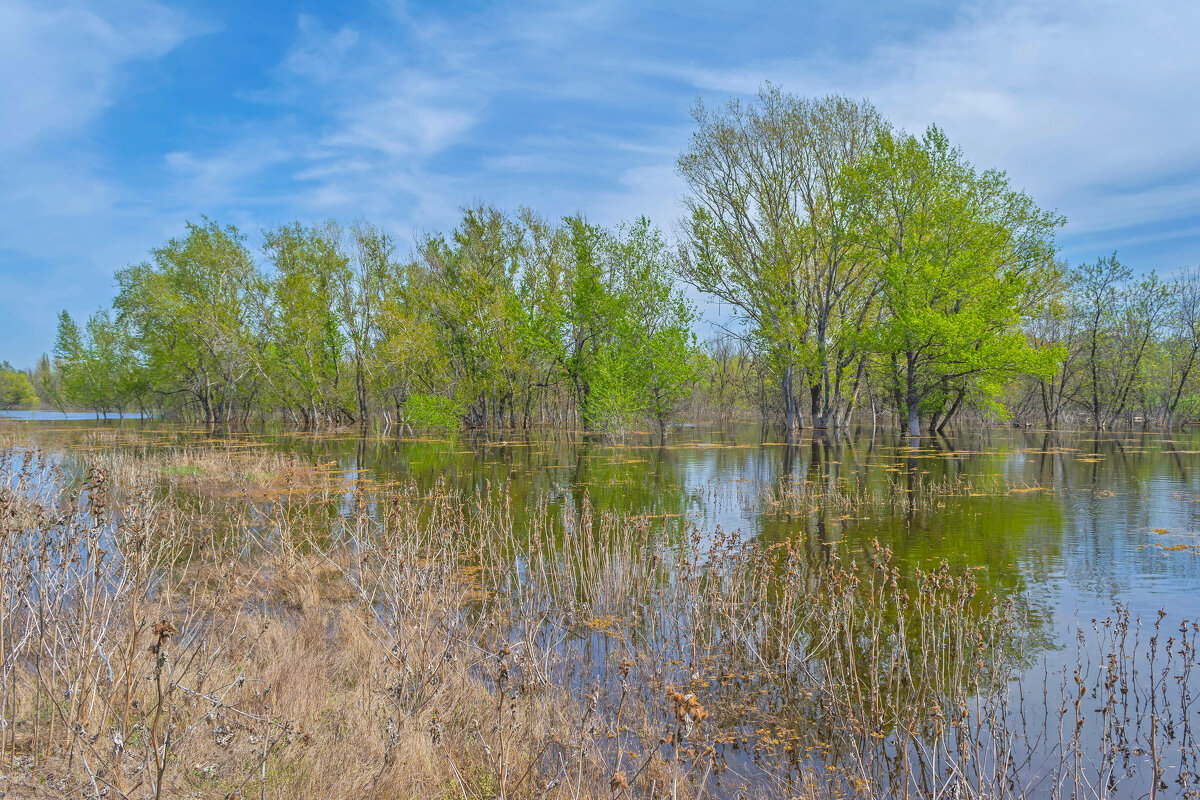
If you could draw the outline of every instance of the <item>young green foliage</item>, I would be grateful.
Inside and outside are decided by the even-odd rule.
[[[882,316],[870,337],[873,348],[892,362],[897,406],[905,409],[909,434],[919,435],[923,403],[937,401],[929,411],[939,415],[949,393],[977,392],[985,401],[998,402],[1002,381],[1017,372],[1040,373],[1052,367],[1052,357],[1032,347],[1022,327],[1024,316],[1054,269],[1053,231],[1063,223],[1059,216],[1039,209],[1027,195],[1012,188],[1004,173],[992,170],[977,172],[938,128],[930,127],[922,137],[882,130],[872,151],[847,173],[847,181],[865,205],[862,245],[878,259]]]

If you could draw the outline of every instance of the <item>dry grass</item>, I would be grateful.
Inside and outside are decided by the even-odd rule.
[[[130,470],[119,493],[103,470],[93,467],[85,484],[54,499],[60,512],[17,500],[23,487],[54,483],[53,468],[7,454],[1,582],[0,755],[8,768],[0,787],[14,796],[363,798],[620,797],[646,781],[688,797],[688,778],[647,744],[640,759],[615,770],[600,754],[611,750],[594,696],[545,681],[532,650],[507,636],[505,614],[479,609],[479,573],[454,559],[432,560],[448,519],[436,515],[400,521],[394,509],[390,534],[367,550],[364,539],[346,535],[333,539],[306,505],[276,502],[245,536],[198,540],[174,500],[174,484],[147,486]],[[644,719],[645,735],[667,740],[669,728]]]
[[[1015,682],[1028,659],[1023,609],[981,591],[971,574],[940,567],[901,573],[879,546],[861,563],[809,559],[801,543],[746,541],[718,530],[706,539],[684,521],[597,513],[585,499],[554,512],[543,502],[515,515],[509,487],[486,485],[473,492],[355,484],[350,498],[284,468],[270,492],[208,492],[167,470],[184,463],[245,464],[240,450],[84,452],[92,467],[82,482],[55,456],[23,442],[0,457],[0,789],[18,797],[229,798],[869,798],[1108,798],[1151,782],[1196,797],[1200,755],[1189,724],[1197,626],[1159,637],[1162,617],[1142,636],[1127,614],[1094,623],[1095,635],[1078,647],[1075,671]],[[915,501],[934,504],[969,488],[945,483]],[[806,489],[796,508],[834,501]],[[1027,700],[1046,711],[1041,722],[1026,715]]]

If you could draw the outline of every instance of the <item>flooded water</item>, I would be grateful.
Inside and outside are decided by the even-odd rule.
[[[794,540],[814,560],[859,557],[874,539],[891,548],[900,564],[932,568],[944,559],[954,567],[978,567],[983,585],[1006,594],[1023,595],[1057,622],[1105,614],[1119,601],[1146,615],[1164,606],[1175,613],[1200,617],[1200,434],[1052,433],[996,430],[922,439],[917,446],[887,433],[810,437],[791,447],[775,441],[777,434],[752,427],[684,430],[663,447],[635,442],[618,446],[577,436],[462,437],[454,441],[291,435],[270,436],[273,445],[321,462],[335,460],[351,482],[360,472],[376,481],[410,481],[429,486],[439,479],[468,490],[507,481],[517,501],[578,502],[586,495],[598,510],[686,517],[706,536],[719,526],[743,539]],[[827,508],[809,513],[781,511],[768,495],[767,488],[805,480],[846,496],[907,492],[912,502],[854,515]],[[971,487],[930,502],[921,499],[923,485],[956,484]]]
[[[1043,432],[1003,429],[968,431],[911,441],[883,431],[857,430],[843,436],[810,434],[794,446],[779,442],[778,432],[747,426],[685,428],[660,447],[649,436],[616,443],[580,434],[506,432],[449,438],[361,435],[351,430],[322,434],[189,430],[151,423],[124,422],[132,447],[152,449],[215,439],[232,439],[298,455],[304,462],[331,466],[345,483],[346,498],[358,487],[414,483],[427,489],[440,483],[469,492],[505,485],[519,520],[523,507],[578,508],[586,500],[594,509],[685,522],[705,544],[732,534],[742,542],[789,543],[811,569],[867,558],[875,542],[890,550],[899,569],[933,569],[945,561],[953,571],[972,570],[984,591],[1016,601],[1026,614],[1025,675],[1052,675],[1051,685],[1080,668],[1076,640],[1100,648],[1113,631],[1092,625],[1124,608],[1149,631],[1163,608],[1171,626],[1200,619],[1200,433]],[[68,445],[84,441],[97,423],[38,423],[43,440]],[[1143,796],[1145,769],[1127,764],[1127,787],[1113,796]],[[1040,713],[1051,716],[1067,708],[1062,697],[1042,697]],[[1196,744],[1190,740],[1180,759],[1194,758]]]
[[[900,566],[976,568],[983,587],[1024,599],[1060,632],[1080,619],[1106,615],[1119,601],[1143,616],[1165,608],[1178,615],[1200,619],[1200,432],[1142,433],[1044,432],[996,429],[909,440],[884,431],[856,430],[844,436],[813,434],[790,446],[779,441],[778,432],[753,426],[693,427],[677,432],[664,446],[634,437],[620,444],[585,435],[508,432],[447,438],[365,435],[350,430],[323,434],[192,430],[152,423],[37,423],[50,439],[69,442],[97,428],[125,430],[161,447],[213,438],[248,440],[337,468],[350,489],[360,477],[376,485],[410,481],[426,488],[439,481],[469,491],[506,482],[519,515],[522,503],[547,502],[551,508],[588,499],[597,510],[687,519],[708,539],[718,527],[745,540],[794,541],[813,562],[860,558],[874,539],[892,550]],[[771,488],[803,482],[841,497],[907,495],[910,502],[875,503],[857,515],[827,502],[806,513],[772,497]],[[950,489],[930,501],[924,487],[940,485]]]
[[[117,420],[115,421],[144,419],[140,412],[127,412],[120,414],[99,415],[91,412],[61,412],[51,409],[13,410],[4,408],[0,413],[0,420],[11,420],[32,422],[37,421],[45,422],[93,420],[100,421]]]

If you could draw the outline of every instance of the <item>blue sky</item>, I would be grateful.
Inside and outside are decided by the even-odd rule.
[[[452,227],[459,207],[480,201],[532,207],[551,217],[581,211],[602,224],[643,214],[670,230],[683,190],[672,163],[690,133],[689,106],[752,94],[767,79],[796,94],[842,93],[871,99],[894,123],[915,130],[937,122],[977,165],[1006,168],[1015,183],[1070,220],[1059,241],[1073,263],[1116,250],[1134,268],[1170,274],[1200,257],[1200,3],[947,2],[734,3],[616,3],[205,2],[0,0],[0,357],[25,366],[51,347],[58,310],[84,316],[112,300],[112,274],[204,214],[252,232],[293,219],[371,219],[408,246],[415,234]]]

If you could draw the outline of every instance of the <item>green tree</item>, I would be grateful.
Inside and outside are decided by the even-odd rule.
[[[54,356],[55,372],[60,376],[57,387],[50,383],[47,388],[54,390],[56,404],[60,410],[65,410],[65,405],[79,403],[89,407],[92,401],[90,382],[85,372],[87,367],[82,334],[78,326],[67,311],[63,310],[58,317],[56,340],[53,350]]]
[[[1032,346],[1039,350],[1054,350],[1058,353],[1051,371],[1030,376],[1035,382],[1046,425],[1051,428],[1058,428],[1064,416],[1077,401],[1083,389],[1083,374],[1087,365],[1085,361],[1085,338],[1081,318],[1073,295],[1065,287],[1052,293],[1041,307],[1029,316],[1027,330]],[[1067,272],[1061,267],[1055,271],[1060,278]]]
[[[119,293],[114,303],[122,325],[128,325],[144,358],[149,382],[163,402],[175,402],[196,408],[206,422],[231,421],[239,408],[247,413],[256,396],[261,368],[255,356],[263,350],[259,312],[266,304],[258,295],[265,287],[240,230],[205,219],[202,225],[187,223],[187,234],[151,251],[151,260],[116,272]]]
[[[611,340],[613,321],[622,317],[617,298],[610,288],[612,276],[606,269],[607,264],[604,255],[605,233],[602,229],[585,221],[580,216],[564,220],[573,256],[570,275],[566,282],[565,346],[563,356],[563,363],[572,384],[582,424],[585,430],[593,429],[599,423],[602,409],[610,419],[617,413],[628,412],[618,392],[625,383],[615,374],[624,366],[619,362],[614,363],[607,343]],[[611,407],[606,409],[598,408],[593,396],[597,381],[607,389],[607,398],[599,405]]]
[[[30,376],[31,381],[38,395],[40,403],[47,403],[61,409],[61,376],[54,366],[53,362],[48,354],[43,353],[40,357]]]
[[[38,398],[30,379],[24,372],[15,369],[6,361],[0,363],[0,409],[9,409],[21,407],[36,407],[38,403]]]
[[[343,272],[338,307],[354,367],[355,396],[360,420],[365,422],[370,412],[370,395],[373,376],[380,371],[377,348],[378,313],[383,301],[382,294],[390,275],[395,271],[395,244],[392,238],[370,223],[358,222],[350,228],[350,268]]]
[[[776,370],[788,439],[803,422],[797,396],[800,383],[809,390],[813,426],[842,425],[849,418],[864,372],[864,352],[859,331],[871,315],[877,293],[874,261],[864,255],[854,236],[858,210],[841,175],[870,148],[882,121],[871,104],[834,96],[814,100],[797,98],[767,84],[751,105],[735,101],[715,113],[700,104],[692,111],[697,128],[689,148],[678,158],[677,169],[689,186],[686,246],[680,272],[685,281],[728,304]]]
[[[1172,314],[1172,297],[1168,289],[1153,273],[1134,284],[1131,270],[1113,254],[1093,263],[1081,265],[1072,271],[1072,282],[1078,301],[1084,335],[1088,366],[1084,390],[1085,404],[1096,429],[1108,428],[1123,414],[1140,391],[1148,356],[1152,355],[1160,327]]]
[[[517,303],[516,288],[522,260],[522,243],[519,227],[495,207],[467,208],[459,225],[449,238],[431,236],[423,243],[410,285],[409,302],[415,302],[431,324],[424,329],[440,367],[441,393],[466,410],[464,421],[470,425],[503,425],[505,412],[510,411],[514,400],[514,380],[520,366],[517,361],[516,329],[513,311]],[[430,394],[438,391],[429,385]]]
[[[960,399],[972,392],[993,403],[1000,396],[1001,381],[1019,372],[1042,373],[1051,367],[1055,353],[1035,350],[1021,327],[1027,310],[1036,305],[1054,265],[1053,231],[1063,223],[1059,216],[1040,210],[1026,194],[1012,189],[1004,173],[996,171],[977,172],[935,126],[919,137],[882,130],[872,151],[847,175],[858,197],[866,198],[862,245],[879,259],[883,315],[873,337],[874,347],[892,363],[897,406],[904,409],[909,434],[919,436],[923,403],[936,428],[951,393]]]
[[[264,297],[267,302],[261,313],[266,345],[257,361],[259,374],[268,382],[280,406],[300,412],[305,427],[318,427],[324,421],[353,416],[347,408],[351,403],[350,384],[341,378],[347,338],[339,321],[339,294],[350,280],[350,260],[342,245],[342,229],[333,222],[307,228],[296,222],[264,233],[264,250],[274,273],[264,292],[250,295]]]
[[[1186,410],[1196,412],[1196,387],[1197,365],[1200,360],[1200,268],[1193,267],[1185,270],[1171,283],[1170,294],[1173,300],[1168,321],[1169,334],[1164,346],[1163,361],[1166,367],[1166,393],[1163,399],[1164,409],[1164,422],[1168,428],[1174,425],[1180,412]]]
[[[89,316],[82,331],[65,310],[60,314],[55,349],[55,367],[60,376],[59,387],[56,391],[56,404],[62,409],[65,404],[84,407],[106,416],[111,409],[121,415],[132,406],[143,406],[147,389],[145,376],[129,329],[105,308]]]
[[[671,277],[674,268],[663,235],[644,216],[632,225],[618,229],[608,246],[618,279],[615,287],[620,299],[611,306],[619,311],[622,318],[614,322],[611,353],[605,364],[611,371],[615,360],[623,365],[618,371],[625,384],[615,391],[630,399],[625,405],[631,414],[648,416],[658,427],[660,441],[665,441],[669,425],[675,419],[680,403],[691,393],[691,385],[698,375],[697,347],[692,329],[697,314],[683,295],[674,289]],[[606,391],[614,391],[609,380]]]

